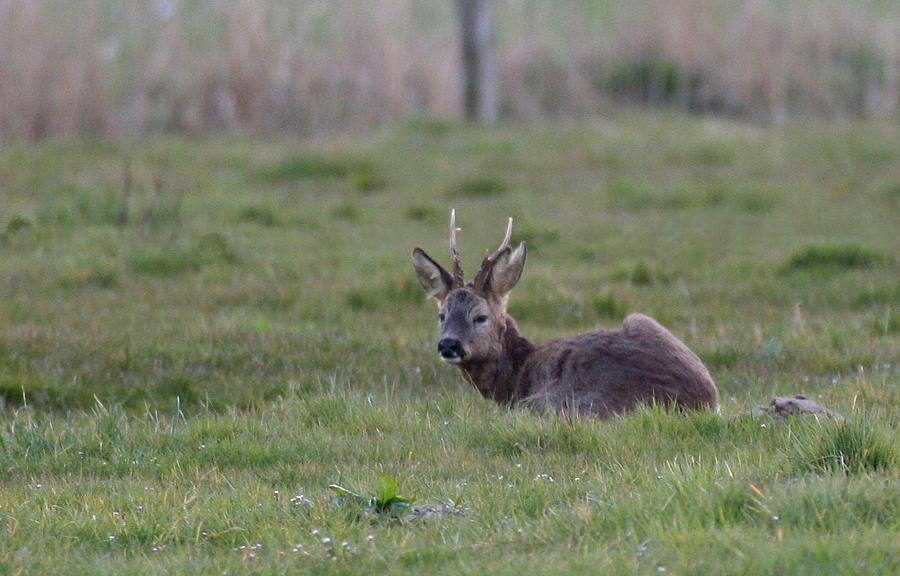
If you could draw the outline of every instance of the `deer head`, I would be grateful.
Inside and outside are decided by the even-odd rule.
[[[515,324],[506,312],[507,297],[520,278],[526,258],[526,247],[524,241],[514,250],[509,246],[512,230],[512,218],[510,218],[505,237],[499,248],[485,257],[473,281],[465,283],[457,246],[457,233],[461,230],[455,226],[455,210],[451,212],[450,231],[450,247],[453,274],[449,272],[418,247],[413,251],[413,261],[418,280],[427,294],[438,303],[440,336],[438,350],[443,360],[462,365],[494,360],[502,354],[502,342],[507,326]]]

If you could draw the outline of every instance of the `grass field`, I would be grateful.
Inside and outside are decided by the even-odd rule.
[[[896,444],[900,398],[900,132],[896,124],[789,124],[773,128],[667,116],[613,118],[593,125],[504,127],[492,129],[421,119],[368,135],[299,142],[230,138],[12,144],[0,148],[0,480],[0,571],[5,574],[374,574],[885,574],[900,571],[900,462]],[[416,245],[445,262],[449,208],[457,209],[463,265],[469,270],[501,239],[507,215],[515,218],[513,241],[527,240],[530,259],[509,306],[525,334],[538,341],[619,322],[630,311],[654,315],[699,354],[721,388],[722,414],[671,415],[651,409],[613,421],[568,420],[501,408],[479,398],[435,353],[436,313],[414,278],[409,254]],[[844,424],[807,420],[769,422],[733,416],[776,395],[805,394],[849,418]],[[368,509],[366,500],[393,496],[384,474],[399,483],[397,494],[432,512],[427,520],[398,522],[388,507]],[[331,483],[361,494],[337,501]]]

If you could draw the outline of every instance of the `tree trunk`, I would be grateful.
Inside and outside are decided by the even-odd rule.
[[[457,0],[462,40],[462,57],[464,110],[466,119],[486,123],[496,123],[499,108],[497,67],[495,41],[493,27],[493,10],[494,0]]]

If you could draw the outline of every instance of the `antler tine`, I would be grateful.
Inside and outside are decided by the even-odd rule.
[[[509,217],[508,221],[508,225],[504,239],[497,251],[496,250],[497,255],[509,246],[509,243],[511,239],[513,222],[513,218]]]
[[[513,217],[509,217],[508,225],[504,239],[497,250],[494,251],[491,255],[486,257],[483,263],[493,263],[500,255],[505,249],[509,247],[509,243],[511,239],[513,221]]]
[[[452,259],[453,273],[453,280],[454,288],[459,288],[463,286],[464,282],[463,271],[461,266],[457,244],[457,234],[461,229],[456,227],[455,214],[455,209],[452,209],[451,213],[450,228],[450,251]]]
[[[511,239],[513,222],[513,218],[511,216],[508,221],[508,225],[504,239],[497,250],[485,257],[477,274],[473,283],[475,288],[480,291],[484,289],[486,283],[493,265],[503,252],[509,247],[509,243]]]

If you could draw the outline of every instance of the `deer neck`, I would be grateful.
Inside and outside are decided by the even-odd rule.
[[[506,315],[505,328],[501,337],[499,355],[491,358],[462,364],[461,368],[467,378],[485,398],[494,400],[502,404],[508,404],[522,400],[529,395],[528,385],[522,377],[524,363],[536,347],[520,333],[513,318]]]

